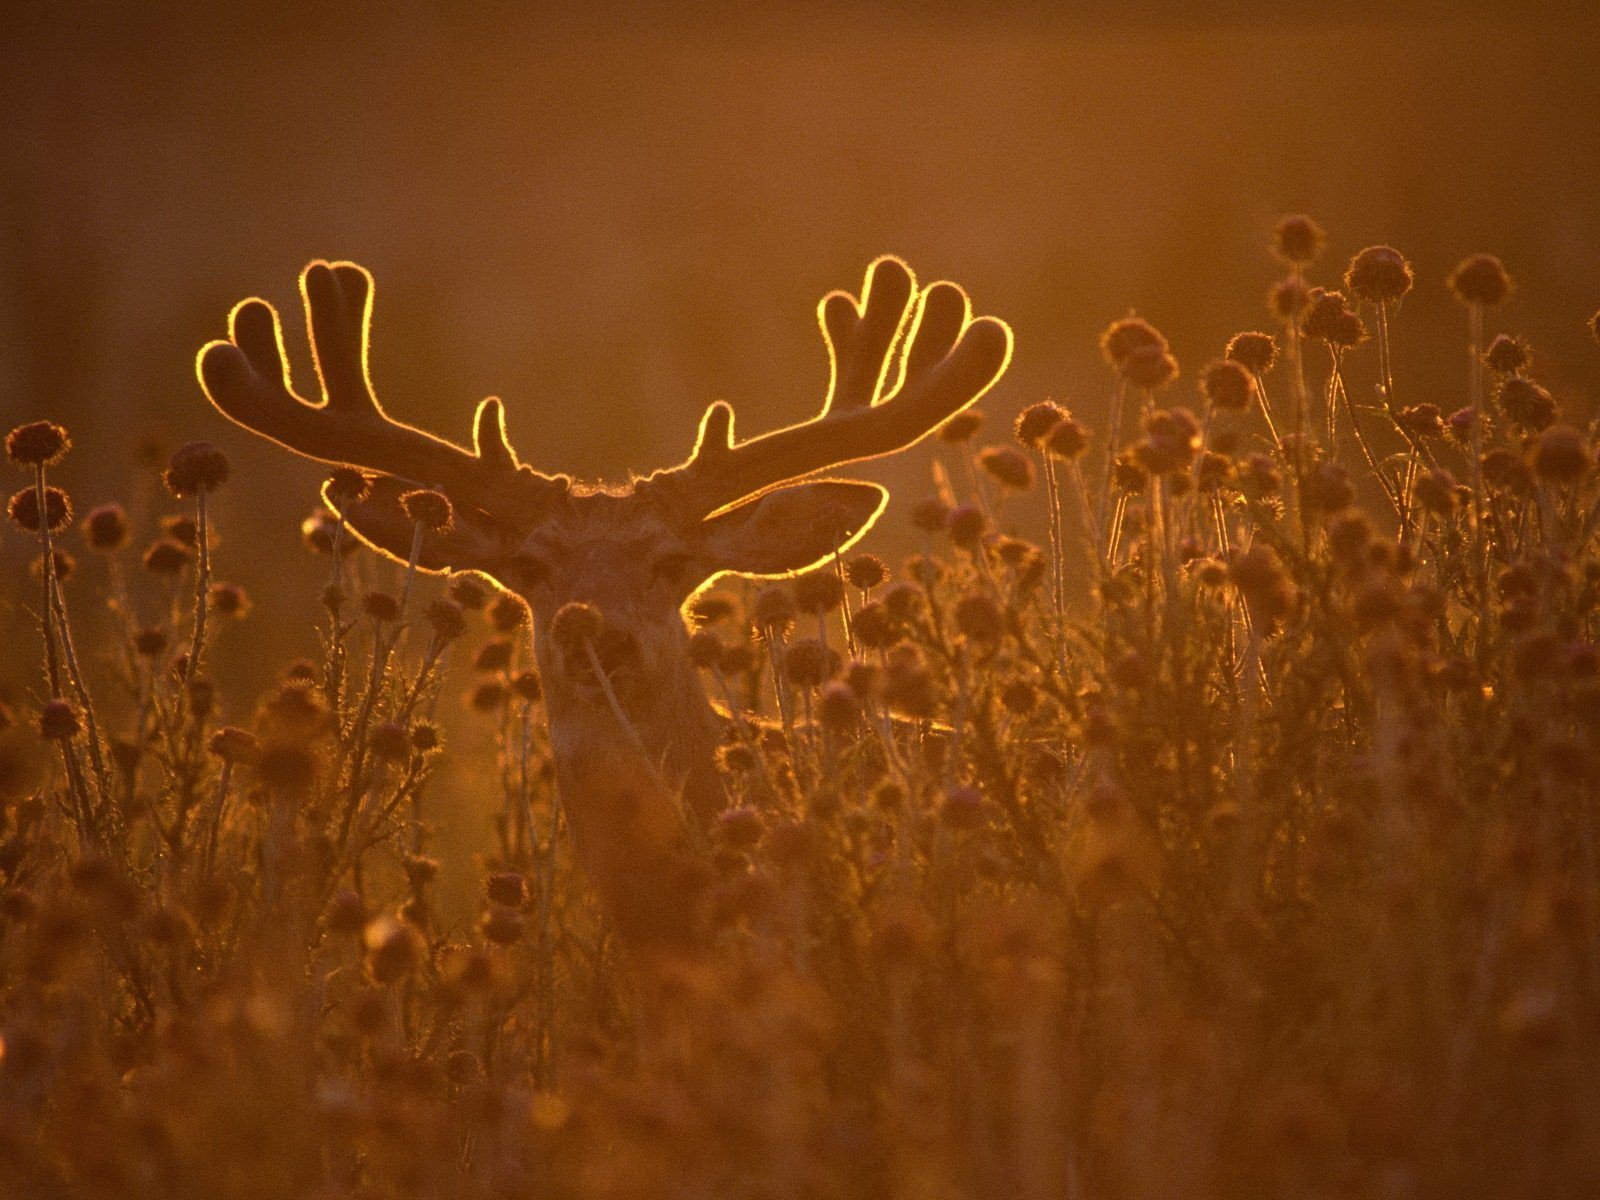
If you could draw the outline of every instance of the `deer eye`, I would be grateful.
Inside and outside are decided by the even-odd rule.
[[[655,578],[676,585],[681,585],[693,561],[693,556],[684,552],[671,552],[656,558],[652,564],[652,573]]]

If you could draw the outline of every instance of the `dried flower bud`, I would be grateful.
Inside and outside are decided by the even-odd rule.
[[[75,706],[66,700],[54,699],[48,701],[42,706],[38,722],[39,737],[47,741],[67,741],[77,736],[81,728],[79,716]]]
[[[1541,432],[1531,452],[1531,465],[1535,474],[1545,483],[1560,486],[1575,484],[1581,481],[1593,467],[1594,460],[1592,450],[1584,436],[1579,430],[1566,425],[1555,425]]]
[[[1519,376],[1512,376],[1501,380],[1497,394],[1498,405],[1509,421],[1527,431],[1539,432],[1553,424],[1557,414],[1556,402],[1548,391],[1533,381]]]
[[[91,549],[104,553],[110,553],[122,548],[128,542],[129,528],[126,513],[120,505],[113,503],[99,506],[90,511],[82,522],[83,535]]]
[[[449,597],[464,610],[475,611],[483,609],[490,599],[491,595],[490,589],[477,576],[463,573],[452,577],[449,584]]]
[[[153,574],[170,577],[178,575],[186,568],[191,560],[191,552],[180,543],[169,538],[163,538],[156,541],[146,550],[143,560],[144,568]]]
[[[1200,385],[1201,391],[1213,407],[1224,411],[1241,411],[1249,407],[1254,397],[1254,378],[1249,369],[1235,359],[1213,361],[1203,369]]]
[[[1247,331],[1235,335],[1228,343],[1225,352],[1225,359],[1239,364],[1254,375],[1258,377],[1267,373],[1274,364],[1276,357],[1276,345],[1274,337],[1270,333]]]
[[[785,672],[791,682],[800,687],[808,689],[818,687],[833,674],[838,665],[836,653],[826,649],[815,639],[807,638],[794,641],[786,648],[783,659]]]
[[[28,533],[39,533],[41,525],[37,491],[35,487],[29,486],[12,495],[8,503],[8,515],[14,524]],[[59,532],[72,521],[72,508],[67,492],[53,486],[46,486],[45,491],[45,522],[52,533]]]
[[[505,871],[491,874],[486,881],[486,893],[491,903],[512,908],[520,907],[525,901],[527,892],[525,877],[519,872]]]
[[[956,545],[969,550],[975,549],[980,543],[987,528],[987,522],[981,509],[973,504],[961,504],[950,510],[947,519],[946,529],[951,540]]]
[[[1014,425],[1014,434],[1018,442],[1026,447],[1037,448],[1042,440],[1058,422],[1067,416],[1066,410],[1052,401],[1042,401],[1029,406],[1020,413]]]
[[[793,622],[797,610],[791,591],[782,585],[773,584],[761,588],[754,598],[751,615],[754,626],[765,633],[770,631],[781,635]]]
[[[214,732],[208,742],[208,748],[211,754],[225,762],[233,764],[247,764],[255,761],[259,753],[259,744],[254,734],[244,729],[232,726],[224,726]]]
[[[817,718],[824,727],[839,730],[852,729],[860,718],[860,700],[855,690],[847,683],[834,680],[823,684],[817,699]]]
[[[450,526],[453,514],[451,503],[443,493],[429,489],[418,489],[401,494],[400,502],[408,517],[429,532],[442,532]]]
[[[510,638],[497,638],[482,645],[475,656],[473,666],[475,670],[488,673],[504,671],[510,666],[515,646]]]
[[[1325,236],[1320,226],[1309,216],[1298,214],[1282,217],[1274,228],[1272,248],[1274,254],[1282,261],[1292,266],[1304,267],[1315,261],[1321,251]]]
[[[831,567],[813,571],[796,579],[794,583],[794,598],[797,609],[802,612],[814,615],[830,612],[840,607],[843,601],[843,586],[836,572]]]
[[[323,488],[323,493],[328,500],[334,502],[341,508],[359,502],[367,496],[370,486],[367,476],[360,470],[347,466],[334,468]]]
[[[1004,617],[999,607],[991,597],[982,593],[970,593],[959,600],[955,606],[954,616],[957,627],[966,638],[974,642],[990,645],[998,642],[1004,633]]]
[[[1521,371],[1529,365],[1530,353],[1527,343],[1523,339],[1501,333],[1493,339],[1483,356],[1483,360],[1490,370],[1498,374],[1513,374]]]
[[[845,565],[845,577],[851,585],[862,591],[869,591],[883,584],[888,579],[888,568],[880,558],[872,554],[864,553],[852,557]]]
[[[1177,361],[1167,350],[1153,346],[1143,346],[1134,350],[1125,357],[1119,366],[1119,374],[1130,386],[1149,391],[1154,391],[1164,386],[1177,377],[1179,370]]]
[[[1168,349],[1168,344],[1164,336],[1152,325],[1141,318],[1131,316],[1114,322],[1102,333],[1099,343],[1102,354],[1108,364],[1120,372],[1128,357],[1139,350],[1156,350],[1165,355]]]
[[[303,543],[313,552],[321,554],[330,554],[333,550],[336,533],[339,527],[339,520],[334,514],[319,508],[311,513],[302,520],[300,530]],[[342,544],[345,549],[355,544],[345,540]]]
[[[210,587],[208,595],[211,609],[220,616],[227,618],[240,619],[248,614],[251,604],[248,594],[242,586],[229,582],[217,582]]]
[[[511,634],[522,628],[528,621],[528,610],[525,603],[517,596],[508,592],[501,592],[488,604],[487,613],[491,627],[500,634]],[[457,602],[462,602],[464,607],[470,607],[463,602],[460,596],[456,596]]]
[[[1310,301],[1310,291],[1305,283],[1296,278],[1289,278],[1280,281],[1271,288],[1268,294],[1267,301],[1269,312],[1286,324],[1295,320],[1306,308]]]
[[[1088,445],[1088,433],[1084,426],[1069,414],[1055,425],[1045,439],[1046,449],[1053,455],[1064,460],[1075,460],[1083,454]]]
[[[1503,302],[1512,291],[1512,282],[1503,265],[1497,257],[1487,254],[1478,254],[1466,259],[1456,266],[1448,279],[1448,286],[1461,303],[1468,305],[1496,306]]]
[[[928,497],[916,504],[912,512],[912,521],[914,526],[926,532],[934,533],[944,531],[950,512],[950,506],[938,497]]]
[[[393,761],[402,761],[409,757],[411,748],[409,730],[402,724],[395,722],[382,722],[374,726],[368,737],[368,744],[375,757],[380,760]]]
[[[466,627],[464,613],[461,605],[450,599],[442,599],[431,602],[426,611],[426,618],[433,631],[435,637],[442,643],[452,642],[463,635]]]
[[[6,437],[6,452],[11,461],[19,465],[37,467],[54,465],[64,457],[72,444],[64,427],[48,421],[37,421],[13,428]]]
[[[978,463],[984,471],[1004,488],[1015,491],[1024,491],[1030,489],[1034,482],[1033,465],[1026,455],[1016,448],[1008,446],[985,447],[978,455]]]
[[[183,445],[173,453],[163,476],[164,483],[173,496],[181,498],[215,490],[229,479],[230,462],[222,450],[209,442],[197,441]]]
[[[1403,298],[1413,287],[1413,275],[1411,266],[1400,252],[1389,246],[1374,246],[1360,251],[1351,261],[1345,275],[1345,284],[1351,293],[1362,300],[1379,304]]]

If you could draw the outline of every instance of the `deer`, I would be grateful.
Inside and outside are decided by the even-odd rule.
[[[726,719],[713,708],[691,654],[685,611],[694,596],[724,574],[783,579],[834,561],[872,527],[888,503],[888,490],[876,483],[817,477],[820,472],[905,450],[994,387],[1012,358],[1012,329],[997,317],[974,317],[966,292],[949,281],[921,287],[905,262],[887,255],[868,265],[860,295],[831,291],[816,308],[829,360],[829,385],[817,416],[757,437],[736,439],[733,407],[720,399],[706,408],[688,459],[617,485],[583,483],[523,463],[507,435],[505,405],[495,396],[477,404],[471,450],[389,416],[375,397],[369,359],[374,280],[355,262],[312,261],[298,279],[321,402],[296,393],[278,311],[266,300],[250,297],[231,309],[227,338],[204,345],[197,358],[198,381],[209,402],[234,423],[303,457],[360,470],[370,486],[357,501],[323,487],[323,500],[361,542],[412,569],[432,573],[475,572],[522,599],[530,614],[560,809],[581,871],[620,942],[644,955],[681,953],[696,944],[697,845],[691,825],[707,826],[727,802],[715,757]],[[449,525],[426,533],[404,510],[400,497],[416,488],[438,491],[451,503]],[[551,633],[558,614],[584,605],[593,627],[579,645]]]

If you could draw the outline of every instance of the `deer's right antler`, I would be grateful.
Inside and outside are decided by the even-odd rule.
[[[832,377],[822,413],[808,421],[735,444],[733,410],[724,402],[713,403],[703,416],[694,452],[687,462],[657,476],[675,482],[685,503],[703,516],[776,486],[820,470],[891,453],[912,445],[948,418],[975,401],[997,381],[1010,361],[1011,329],[996,317],[973,318],[966,294],[953,283],[936,282],[919,293],[911,270],[897,258],[883,257],[869,265],[860,302],[843,291],[828,294],[819,305],[819,319],[829,347]],[[899,375],[889,381],[898,343]]]
[[[202,388],[213,404],[233,421],[302,455],[329,463],[352,465],[444,491],[458,508],[469,506],[492,517],[513,518],[565,490],[564,482],[520,465],[505,433],[503,405],[493,397],[479,404],[474,421],[474,452],[386,416],[374,396],[368,366],[373,283],[370,273],[354,263],[316,261],[301,272],[300,285],[324,403],[315,405],[293,393],[278,312],[263,299],[247,299],[232,309],[228,340],[209,343],[199,353],[197,368]]]

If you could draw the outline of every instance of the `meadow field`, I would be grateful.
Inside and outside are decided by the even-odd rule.
[[[270,612],[250,594],[279,568],[233,537],[209,498],[269,488],[205,441],[148,464],[142,504],[58,488],[59,463],[90,479],[100,449],[34,403],[7,436],[8,541],[30,545],[32,575],[10,582],[6,655],[32,678],[0,711],[0,1195],[8,1197],[1072,1197],[1536,1198],[1600,1195],[1600,492],[1593,418],[1541,384],[1539,353],[1501,320],[1514,281],[1485,253],[1429,278],[1387,245],[1331,262],[1314,220],[1288,217],[1272,231],[1257,320],[1203,359],[1179,363],[1159,329],[1131,314],[1103,327],[1097,414],[1001,385],[938,429],[920,491],[898,486],[881,529],[815,572],[779,583],[722,576],[685,606],[695,666],[726,718],[716,765],[730,804],[707,822],[685,812],[699,867],[681,882],[695,924],[680,953],[642,965],[602,916],[567,836],[524,604],[478,575],[428,576],[367,550],[309,491],[302,540],[322,583]],[[290,628],[317,652],[271,665],[267,687],[244,688],[211,665],[280,644]],[[1456,305],[1456,332],[1418,346],[1406,321],[1417,292]],[[1460,379],[1446,404],[1397,370],[1398,348]],[[901,562],[882,561],[890,538],[920,547]]]

